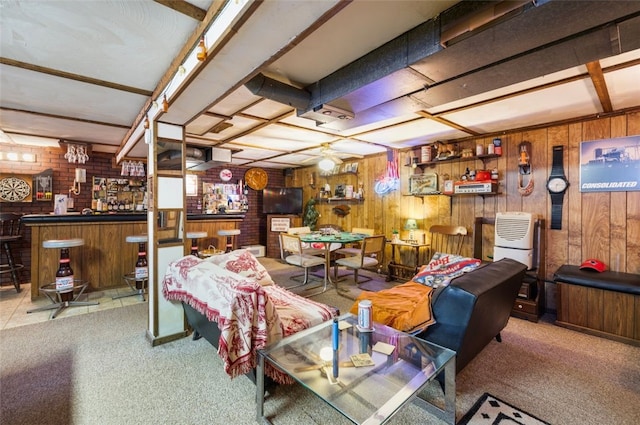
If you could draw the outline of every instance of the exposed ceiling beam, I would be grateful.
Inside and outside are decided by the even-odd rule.
[[[62,78],[69,79],[95,85],[145,96],[150,96],[152,92],[144,89],[128,86],[93,78],[83,75],[76,74],[36,65],[31,64],[7,58],[0,57],[0,63],[3,64],[50,75]]]
[[[176,11],[192,18],[199,21],[203,21],[206,15],[206,11],[184,0],[154,0],[155,2],[172,9]]]
[[[590,77],[595,89],[604,112],[612,112],[613,108],[601,66],[599,61],[593,61],[586,64],[587,69]]]
[[[475,136],[479,136],[480,133],[457,124],[453,122],[443,118],[439,116],[433,115],[425,111],[418,111],[417,114],[435,121],[445,125]]]

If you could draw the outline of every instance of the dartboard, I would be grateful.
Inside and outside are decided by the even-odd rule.
[[[8,177],[0,179],[0,199],[10,202],[17,202],[22,201],[28,197],[31,193],[31,187],[26,181],[16,177]]]

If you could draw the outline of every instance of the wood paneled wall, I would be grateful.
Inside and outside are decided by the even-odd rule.
[[[465,225],[471,234],[475,217],[495,217],[496,212],[517,211],[533,212],[550,223],[551,204],[546,185],[552,162],[552,146],[565,145],[565,172],[571,183],[564,200],[562,230],[546,230],[546,252],[543,257],[546,267],[546,278],[552,281],[554,271],[563,264],[579,264],[586,258],[597,258],[605,262],[611,270],[640,274],[640,191],[585,193],[579,192],[579,167],[580,143],[584,141],[640,135],[640,112],[636,110],[618,115],[521,131],[505,132],[501,137],[503,144],[503,156],[486,161],[485,168],[499,170],[501,196],[431,196],[419,197],[407,196],[409,176],[415,171],[406,165],[410,156],[420,156],[417,150],[407,150],[399,153],[401,189],[384,195],[374,193],[374,183],[384,175],[387,159],[387,154],[372,156],[358,161],[358,179],[364,186],[364,201],[358,204],[350,204],[351,212],[345,217],[340,217],[331,212],[334,205],[317,204],[320,214],[319,224],[331,223],[339,225],[348,230],[354,227],[368,227],[390,238],[394,229],[400,230],[401,238],[406,238],[408,232],[402,229],[406,218],[416,218],[422,231],[437,223]],[[535,188],[529,196],[522,196],[518,190],[518,145],[524,141],[531,142],[532,149],[530,153]],[[446,162],[426,170],[437,172],[441,179],[448,178],[457,179],[469,168],[483,169],[482,161]],[[324,182],[315,169],[308,167],[296,170],[288,185],[304,187],[305,200],[316,195],[318,190],[310,188],[308,174],[316,171],[317,188]],[[555,310],[555,286],[547,284],[547,310]],[[484,257],[491,253],[493,244],[493,231],[487,231],[483,245]],[[486,146],[494,136],[460,142],[469,148],[481,142]],[[462,254],[472,256],[472,238],[468,238]]]

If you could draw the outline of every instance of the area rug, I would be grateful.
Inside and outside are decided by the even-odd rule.
[[[481,425],[485,424],[498,425],[508,425],[512,424],[527,425],[551,425],[546,422],[499,399],[493,396],[488,393],[484,393],[458,423],[458,425]]]

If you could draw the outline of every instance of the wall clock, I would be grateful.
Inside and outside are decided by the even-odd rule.
[[[245,181],[249,187],[255,190],[260,190],[264,189],[267,185],[268,181],[268,175],[263,169],[259,168],[251,168],[245,172]]]
[[[221,170],[219,175],[221,180],[225,182],[227,182],[231,180],[232,176],[232,172],[228,169],[225,169]]]
[[[31,187],[28,182],[18,177],[7,177],[0,179],[0,199],[9,202],[21,202],[28,198],[31,194]]]

